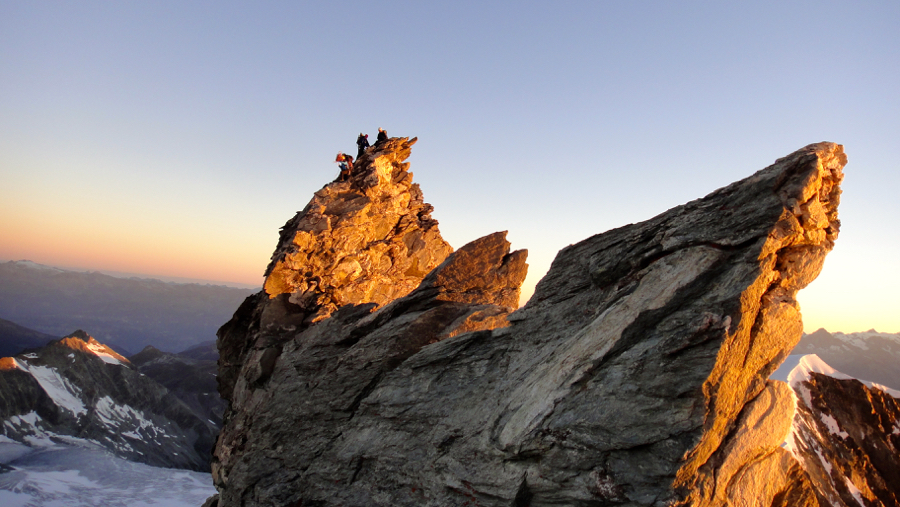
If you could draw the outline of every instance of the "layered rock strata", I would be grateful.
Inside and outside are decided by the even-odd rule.
[[[561,251],[526,307],[477,329],[479,310],[496,316],[510,300],[523,254],[492,254],[498,261],[464,261],[473,268],[455,270],[485,284],[453,288],[458,277],[440,275],[462,259],[465,248],[427,277],[420,288],[372,313],[372,305],[349,305],[287,339],[263,387],[246,395],[236,387],[232,400],[239,399],[231,433],[219,441],[214,477],[220,492],[218,505],[490,506],[589,505],[817,505],[806,474],[780,444],[789,428],[788,390],[766,380],[800,338],[802,326],[795,294],[816,277],[838,234],[837,208],[845,156],[840,145],[822,142],[800,150],[749,177],[647,221],[597,235]],[[258,344],[260,333],[234,321],[224,328],[219,342]],[[500,241],[493,235],[470,246],[472,254]],[[234,319],[251,321],[258,311],[245,304]],[[250,384],[257,359],[248,356],[244,366]],[[458,332],[461,322],[472,322],[472,332]]]

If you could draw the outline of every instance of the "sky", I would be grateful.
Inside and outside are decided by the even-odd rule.
[[[894,0],[755,2],[668,1],[246,2],[212,1],[74,2],[0,0],[0,260],[26,259],[55,266],[260,285],[281,226],[337,175],[335,152],[355,153],[355,136],[385,128],[390,136],[419,137],[409,162],[445,238],[455,249],[481,236],[505,229],[514,249],[528,248],[530,270],[523,292],[529,294],[560,248],[607,230],[646,219],[747,176],[807,144],[828,140],[843,144],[848,156],[841,207],[842,233],[819,278],[799,294],[806,330],[900,332],[900,206],[896,149],[900,135],[900,4]]]

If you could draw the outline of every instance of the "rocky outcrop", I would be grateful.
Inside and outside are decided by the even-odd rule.
[[[306,323],[321,321],[342,305],[369,302],[381,305],[408,293],[416,287],[425,275],[446,258],[452,249],[441,237],[435,220],[430,217],[433,206],[425,203],[419,186],[413,183],[407,160],[417,139],[395,138],[375,149],[371,149],[358,161],[349,181],[333,183],[316,192],[309,204],[282,228],[279,244],[267,269],[264,290],[269,298],[287,295],[287,301],[301,309]]]
[[[895,397],[899,392],[849,377],[835,370],[815,355],[806,355],[801,358],[786,380],[796,393],[796,412],[794,412],[792,430],[787,439],[787,449],[797,458],[808,475],[821,505],[842,507],[873,506],[884,507],[900,505],[900,403]]]
[[[175,396],[159,384],[135,370],[128,360],[81,330],[44,347],[0,360],[0,432],[9,439],[36,447],[63,443],[91,447],[100,446],[122,458],[157,466],[209,470],[208,457],[217,427],[213,423],[197,416]]]
[[[845,157],[839,144],[821,143],[797,151],[752,176],[647,221],[600,234],[562,250],[526,306],[507,316],[503,313],[514,299],[525,254],[507,251],[501,235],[491,235],[461,249],[426,277],[418,289],[384,306],[347,304],[306,328],[287,314],[261,323],[265,308],[286,294],[300,307],[301,268],[291,283],[247,302],[220,332],[220,348],[263,350],[265,325],[294,330],[280,334],[281,349],[263,369],[264,353],[247,352],[234,386],[225,385],[233,410],[217,446],[213,476],[220,493],[218,505],[399,505],[537,506],[542,505],[817,505],[806,474],[780,444],[789,428],[789,391],[766,379],[800,338],[802,327],[795,293],[816,277],[838,234],[837,207]],[[273,265],[289,255],[278,248]],[[220,374],[233,366],[220,362]]]
[[[219,330],[219,392],[227,402],[225,422],[215,459],[217,474],[227,476],[233,447],[242,445],[249,412],[258,402],[254,398],[271,376],[285,343],[311,326],[328,318],[340,307],[351,308],[361,304],[363,313],[406,295],[418,286],[426,275],[445,260],[453,250],[440,235],[437,223],[430,215],[434,207],[424,202],[419,186],[413,183],[407,160],[416,139],[392,138],[371,148],[357,161],[349,180],[330,183],[317,192],[307,206],[282,227],[279,242],[268,266],[263,290],[245,300],[232,319]],[[495,315],[484,315],[482,320],[489,320]]]

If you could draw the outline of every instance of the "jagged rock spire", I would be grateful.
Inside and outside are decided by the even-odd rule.
[[[317,192],[309,204],[282,228],[279,244],[266,271],[265,290],[270,299],[288,293],[288,301],[304,311],[309,322],[317,322],[327,317],[339,307],[347,304],[374,303],[380,305],[404,295],[416,287],[424,275],[439,264],[453,250],[441,237],[435,220],[430,215],[433,206],[424,202],[419,186],[413,183],[407,160],[416,139],[392,138],[387,142],[371,148],[357,162],[349,180],[330,183]]]
[[[431,217],[432,206],[424,202],[420,187],[413,182],[407,159],[417,138],[393,138],[370,148],[356,161],[349,180],[331,182],[315,193],[308,205],[282,227],[278,244],[267,269],[263,291],[247,299],[231,320],[219,330],[219,392],[229,402],[214,468],[218,474],[224,474],[230,459],[232,438],[240,438],[241,422],[235,420],[241,410],[248,410],[254,391],[264,386],[274,370],[284,345],[304,330],[326,319],[340,308],[363,305],[366,312],[404,296],[417,287],[427,273],[442,263],[453,250],[440,234],[437,221]]]

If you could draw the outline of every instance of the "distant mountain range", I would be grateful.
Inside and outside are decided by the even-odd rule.
[[[87,329],[101,342],[128,356],[150,345],[161,350],[175,352],[215,339],[216,329],[229,320],[244,298],[256,291],[217,285],[208,285],[165,282],[152,279],[118,278],[97,272],[74,272],[25,261],[0,262],[0,318],[53,337],[62,336],[74,329]],[[22,335],[12,341],[30,339]],[[0,326],[0,332],[12,334]],[[44,337],[32,337],[41,342]]]
[[[864,379],[896,389],[900,389],[900,334],[882,333],[872,330],[864,332],[848,333],[837,332],[830,333],[824,329],[819,329],[813,333],[804,335],[791,354],[815,354],[832,367],[852,377]]]
[[[60,337],[39,332],[25,327],[4,319],[0,318],[0,357],[6,357],[14,355],[26,349],[42,347],[51,341]]]

